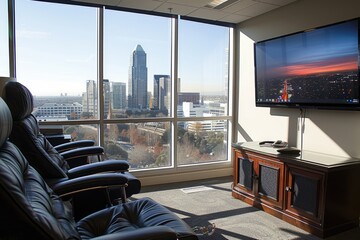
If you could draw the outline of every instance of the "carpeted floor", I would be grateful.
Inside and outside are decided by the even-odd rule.
[[[191,226],[207,226],[215,222],[216,227],[215,232],[210,236],[201,236],[200,239],[215,240],[236,239],[283,240],[294,239],[317,240],[320,239],[296,227],[251,206],[239,200],[235,199],[231,196],[231,184],[232,180],[230,177],[207,180],[145,187],[142,188],[142,193],[134,196],[136,198],[149,197],[165,206],[175,213]],[[329,238],[327,240],[360,240],[360,227]]]

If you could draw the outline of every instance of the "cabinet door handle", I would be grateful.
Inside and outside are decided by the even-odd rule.
[[[287,186],[286,188],[285,186],[285,191],[289,192],[293,192],[293,189],[291,187]]]

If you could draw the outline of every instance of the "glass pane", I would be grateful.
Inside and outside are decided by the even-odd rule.
[[[71,135],[71,139],[74,141],[79,140],[91,140],[95,141],[95,145],[98,145],[98,141],[99,137],[98,138],[99,132],[99,130],[98,125],[65,125],[64,127],[63,125],[63,130],[64,134],[66,134]]]
[[[203,121],[195,121],[179,122],[178,125],[177,157],[179,165],[205,163],[216,161],[227,161],[227,121],[219,120],[205,120]]]
[[[96,8],[71,5],[48,3],[26,0],[16,0],[16,32],[17,54],[17,79],[28,88],[36,97],[38,112],[38,117],[50,121],[61,119],[62,120],[97,118],[97,40]]]
[[[225,27],[183,20],[179,21],[179,78],[177,83],[178,89],[178,110],[179,117],[196,116],[224,116],[228,115],[228,82],[229,76],[228,72],[229,54],[229,28]],[[185,111],[191,107],[193,111],[186,113],[181,110]]]
[[[66,142],[70,141],[87,140],[91,140],[95,141],[95,145],[98,145],[99,133],[99,129],[98,125],[47,125],[41,124],[40,127],[40,132],[50,139],[50,141],[55,138],[55,140],[52,145],[57,145]],[[60,140],[56,141],[57,138],[62,140]]]
[[[0,1],[0,76],[9,77],[9,42],[8,37],[9,39],[8,32],[8,8],[7,1]]]
[[[127,118],[158,117],[169,116],[170,109],[171,91],[170,64],[171,66],[171,20],[168,18],[110,10],[105,10],[104,43],[104,77],[106,80],[106,92],[104,89],[105,105],[104,113],[107,118]]]
[[[145,123],[141,123],[127,124],[123,123],[115,124],[107,124],[105,130],[105,151],[107,154],[107,158],[116,159],[123,159],[128,160],[132,169],[140,169],[166,167],[171,166],[170,153],[171,131],[169,122],[149,122]]]

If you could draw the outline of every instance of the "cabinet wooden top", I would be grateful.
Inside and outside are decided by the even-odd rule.
[[[340,167],[352,165],[360,165],[360,159],[356,158],[338,156],[316,152],[310,151],[302,151],[299,155],[285,154],[281,154],[277,152],[277,148],[268,145],[266,146],[260,146],[258,142],[244,142],[242,143],[233,143],[232,146],[235,149],[240,150],[244,150],[266,155],[267,156],[275,157],[281,161],[297,164],[323,168],[327,169]]]

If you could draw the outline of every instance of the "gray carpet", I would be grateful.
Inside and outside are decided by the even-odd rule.
[[[216,231],[210,236],[201,236],[200,239],[214,240],[237,239],[250,239],[283,240],[294,239],[317,240],[320,239],[296,227],[251,206],[239,200],[235,199],[231,196],[231,177],[217,179],[162,185],[141,188],[143,193],[135,195],[134,198],[149,197],[165,206],[175,213],[191,226],[206,226],[212,223],[216,224]],[[351,240],[360,239],[360,229],[358,228],[329,238],[329,240]]]

